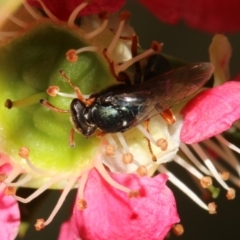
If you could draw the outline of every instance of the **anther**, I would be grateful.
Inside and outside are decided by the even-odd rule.
[[[224,181],[227,181],[229,179],[230,173],[226,171],[224,171],[220,173],[219,174]]]
[[[40,218],[42,219],[37,219],[37,221],[35,225],[34,224],[36,231],[39,231],[45,227],[45,223],[44,219]]]
[[[19,150],[18,155],[23,158],[26,159],[30,158],[29,157],[29,154],[30,152],[28,148],[26,147],[21,147]]]
[[[70,62],[72,63],[77,62],[78,58],[77,54],[75,49],[71,49],[67,51],[66,54],[66,59]]]
[[[184,229],[182,224],[175,224],[173,228],[172,227],[173,232],[176,236],[180,236],[184,233]]]
[[[147,168],[144,166],[139,166],[136,172],[137,172],[138,175],[142,177],[147,175],[148,171],[147,173]]]
[[[168,143],[166,139],[162,138],[158,139],[156,143],[158,147],[161,147],[159,148],[163,151],[166,151],[168,147]]]
[[[227,192],[226,196],[228,200],[233,200],[235,197],[236,196],[235,189],[231,188],[229,188],[229,190]]]
[[[129,164],[133,162],[133,155],[130,153],[125,153],[124,155],[123,153],[122,160],[124,164]]]
[[[60,90],[61,89],[57,86],[49,86],[47,90],[46,91],[49,96],[55,97]]]
[[[208,209],[210,214],[216,214],[216,210],[217,206],[215,203],[216,202],[213,202],[208,204]]]
[[[211,186],[212,184],[212,178],[208,176],[204,176],[204,177],[200,179],[201,186],[204,188],[207,188]]]
[[[113,145],[109,144],[105,147],[105,154],[108,156],[114,156],[115,154],[115,147]]]
[[[139,191],[137,190],[131,190],[129,193],[129,198],[132,198],[140,196],[139,195]]]
[[[5,188],[4,193],[4,194],[8,196],[11,195],[12,196],[16,194],[16,188],[12,186],[9,186]]]
[[[4,172],[5,173],[1,173],[0,176],[0,183],[2,183],[6,178],[7,180],[8,175]]]
[[[119,17],[120,21],[127,20],[131,17],[131,13],[127,11],[122,11],[119,15]]]
[[[77,204],[77,209],[79,210],[83,210],[87,208],[87,202],[83,199],[79,199],[76,204]]]

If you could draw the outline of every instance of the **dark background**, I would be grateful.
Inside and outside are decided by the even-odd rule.
[[[129,10],[132,14],[130,21],[139,37],[142,48],[148,48],[153,39],[164,43],[163,52],[174,56],[178,58],[193,62],[196,61],[208,61],[208,48],[211,42],[212,35],[188,28],[184,23],[180,23],[176,26],[167,25],[160,22],[145,9],[134,0],[129,0],[124,9]],[[240,239],[240,211],[239,190],[234,201],[228,201],[225,196],[225,191],[221,189],[220,197],[216,201],[218,206],[216,215],[210,215],[199,207],[191,200],[179,190],[169,184],[175,195],[182,224],[184,225],[185,233],[181,237],[177,237],[172,234],[169,239],[190,240],[236,240]],[[40,232],[36,232],[32,224],[24,239],[30,240],[57,239],[60,223],[67,217],[73,201],[75,193],[71,193],[64,207],[62,207],[61,212],[57,215],[52,223]],[[45,199],[40,209],[34,214],[33,218],[47,217],[55,205],[60,194],[60,191],[48,191],[44,196]],[[233,77],[239,72],[240,68],[239,58],[240,50],[239,46],[240,34],[233,34],[228,36],[233,48],[233,54],[231,62],[231,71]],[[170,164],[170,168],[178,172],[178,176],[194,189],[195,185],[193,184],[192,180],[185,171],[173,164]],[[31,204],[40,205],[37,201]]]

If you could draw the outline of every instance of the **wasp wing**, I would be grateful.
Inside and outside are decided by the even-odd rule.
[[[131,127],[135,126],[144,121],[150,118],[156,114],[165,110],[182,101],[194,93],[208,81],[211,76],[213,72],[213,67],[211,63],[197,63],[191,64],[178,68],[137,85],[135,85],[127,89],[114,92],[111,98],[111,103],[115,105],[124,106],[132,109],[135,111],[136,117],[135,122],[131,124],[130,128]]]

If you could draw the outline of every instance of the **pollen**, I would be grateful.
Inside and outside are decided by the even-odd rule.
[[[60,90],[61,89],[57,86],[49,86],[47,90],[46,91],[49,96],[55,97],[58,93]]]
[[[158,147],[161,147],[159,148],[163,151],[166,151],[168,147],[168,143],[166,139],[162,138],[158,139],[156,143]]]
[[[173,228],[172,227],[173,232],[176,236],[180,236],[184,233],[184,229],[182,224],[175,224]]]
[[[113,145],[109,144],[105,147],[105,154],[108,156],[114,156],[115,152],[115,147]]]
[[[201,186],[204,188],[207,188],[211,186],[212,184],[212,178],[208,176],[204,176],[204,177],[200,179]]]
[[[133,162],[133,155],[130,153],[125,153],[124,155],[123,153],[122,160],[125,164],[129,164]]]
[[[77,209],[79,210],[83,210],[87,208],[87,202],[83,199],[79,199],[77,202]]]
[[[139,191],[135,190],[134,191],[130,191],[129,194],[129,198],[134,198],[139,197],[140,193],[139,195]]]
[[[228,200],[233,200],[235,198],[236,194],[235,189],[231,188],[227,191],[227,192],[226,196]]]
[[[6,180],[8,176],[6,173],[1,173],[0,176],[0,183],[4,182],[5,178]]]
[[[213,202],[208,204],[209,213],[212,214],[216,214],[216,210],[217,206],[215,203],[216,202]]]
[[[19,153],[19,156],[25,159],[28,159],[29,158],[29,154],[30,152],[28,148],[26,147],[21,147],[19,150],[18,155]]]
[[[42,217],[41,219],[37,219],[36,224],[34,225],[36,230],[38,231],[42,230],[45,226],[45,221]]]
[[[230,173],[226,171],[222,171],[224,172],[219,173],[221,177],[224,181],[227,181],[229,179]]]
[[[147,175],[148,172],[146,167],[144,166],[140,166],[139,168],[138,166],[137,173],[138,175],[142,177]]]
[[[66,58],[69,62],[73,63],[77,62],[78,58],[78,56],[76,52],[76,50],[72,49],[71,49],[67,51],[66,54]]]
[[[11,195],[12,196],[16,194],[16,188],[11,186],[9,186],[5,188],[4,193],[4,194],[8,196]]]

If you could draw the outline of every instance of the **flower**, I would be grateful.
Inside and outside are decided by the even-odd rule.
[[[172,193],[165,184],[168,176],[160,174],[152,178],[146,177],[140,177],[136,175],[125,175],[111,174],[112,178],[119,183],[132,189],[140,189],[139,193],[139,197],[130,199],[122,192],[116,189],[111,189],[107,183],[102,180],[98,172],[94,170],[90,173],[86,187],[85,195],[88,203],[88,208],[82,212],[78,210],[76,202],[73,214],[70,220],[62,226],[59,239],[65,239],[66,235],[70,239],[75,239],[79,238],[86,239],[130,239],[163,239],[174,223],[178,222],[179,220],[176,210],[175,201]]]
[[[1,225],[0,228],[0,238],[2,239],[9,240],[13,240],[17,236],[20,223],[20,213],[18,207],[17,201],[11,196],[8,196],[10,190],[4,188],[4,186],[2,183],[12,171],[12,167],[9,163],[8,164],[9,160],[5,155],[1,154],[0,157],[0,164],[1,162],[0,171],[0,180],[1,184],[0,191],[0,211],[1,215],[0,220]]]
[[[223,0],[219,2],[220,1],[209,1],[205,0],[197,1],[191,1],[187,0],[183,1],[179,0],[169,1],[169,2],[162,0],[138,0],[147,8],[158,18],[162,21],[171,24],[177,24],[180,20],[184,20],[189,26],[200,30],[212,33],[224,32],[227,33],[236,32],[240,30],[240,25],[238,7],[239,2],[237,0],[233,0],[229,2]]]
[[[201,207],[211,213],[216,213],[216,203],[207,204],[186,186],[163,164],[173,160],[194,175],[201,183],[202,187],[216,193],[211,177],[215,178],[227,191],[227,199],[233,199],[235,192],[223,180],[217,169],[225,169],[220,166],[214,167],[212,159],[208,158],[199,143],[191,146],[207,168],[196,159],[189,147],[180,142],[179,136],[182,126],[191,127],[191,121],[183,120],[179,113],[183,105],[174,107],[175,119],[171,110],[164,108],[165,111],[161,112],[161,108],[164,103],[169,107],[193,93],[206,82],[213,72],[211,63],[199,63],[186,66],[165,74],[161,77],[165,84],[162,93],[168,95],[160,104],[154,105],[161,113],[161,117],[157,114],[143,124],[132,127],[127,117],[122,123],[118,116],[128,105],[126,93],[114,87],[106,92],[101,92],[110,86],[133,80],[141,71],[139,61],[144,64],[143,58],[155,55],[144,63],[148,65],[161,52],[162,44],[155,42],[145,52],[138,54],[138,40],[133,30],[126,23],[130,16],[129,12],[123,12],[116,16],[111,17],[104,11],[99,12],[99,16],[85,15],[91,3],[87,1],[82,2],[62,18],[61,14],[56,16],[43,1],[38,1],[47,17],[40,15],[24,1],[25,14],[29,14],[34,18],[34,22],[26,22],[13,17],[10,19],[21,27],[15,32],[2,32],[1,37],[3,44],[0,49],[0,77],[2,94],[0,98],[2,103],[0,124],[1,130],[1,151],[9,155],[16,182],[8,178],[3,183],[7,187],[12,186],[32,187],[38,189],[26,198],[13,194],[14,198],[20,202],[27,203],[49,188],[63,189],[62,193],[56,205],[47,219],[38,218],[35,229],[39,231],[51,223],[72,188],[77,187],[78,192],[73,214],[69,221],[63,225],[61,235],[62,239],[70,231],[72,237],[94,238],[100,232],[99,228],[108,230],[103,237],[109,238],[124,229],[124,236],[129,230],[129,226],[135,229],[127,234],[133,239],[144,224],[149,228],[142,235],[148,239],[155,234],[162,238],[178,219],[172,194],[165,186],[166,177],[158,172],[166,173],[170,181],[182,190]],[[147,219],[127,219],[128,225],[115,224],[113,228],[106,227],[107,220],[99,222],[103,225],[96,226],[93,220],[99,216],[95,206],[105,206],[102,210],[108,219],[113,211],[131,213],[131,208],[138,205],[143,208],[137,214],[141,216],[153,211],[157,218],[168,211],[175,213],[163,218],[161,226],[154,225]],[[118,127],[119,120],[123,127],[131,127],[128,131],[112,133],[112,126]],[[230,163],[225,153],[221,152],[211,141],[206,146],[214,146],[218,155]],[[94,197],[98,189],[101,193],[109,192],[106,205],[102,197]],[[156,195],[164,201],[167,192],[168,205],[155,202]],[[140,94],[136,99],[141,100],[143,89],[141,85],[132,87],[139,90]],[[114,111],[120,106],[119,101],[124,100],[124,105],[116,115]],[[152,95],[156,96],[156,90],[150,87],[147,81],[144,86],[148,86]],[[196,165],[198,170],[186,161],[186,156]],[[112,114],[105,110],[109,100]],[[177,80],[177,84],[167,80],[169,76]],[[81,26],[76,20],[77,15],[81,16]],[[100,10],[94,2],[93,10]],[[96,131],[96,124],[103,132]],[[141,194],[145,188],[146,198]],[[224,145],[230,145],[224,138]],[[93,115],[93,107],[98,108]],[[160,80],[153,83],[161,85]],[[153,188],[157,183],[162,186]],[[149,95],[149,101],[155,99]],[[230,106],[235,101],[229,100]],[[69,112],[72,126],[69,122]],[[121,196],[121,201],[115,197]],[[150,103],[146,108],[151,109]],[[192,130],[199,131],[198,127]],[[185,114],[187,120],[188,110]],[[17,57],[21,56],[21,62]],[[178,152],[180,146],[182,152]],[[126,87],[122,85],[118,88]],[[103,117],[108,114],[108,118]]]

